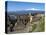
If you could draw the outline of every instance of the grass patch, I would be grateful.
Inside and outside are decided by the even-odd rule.
[[[37,32],[44,32],[45,30],[45,16],[41,16],[40,21],[39,19],[40,23],[39,21],[39,26],[37,30]],[[35,23],[32,27],[32,33],[37,27],[37,25]],[[37,21],[36,20],[36,22],[37,22]],[[32,21],[32,23],[33,23],[33,22]]]
[[[39,26],[40,26],[39,30],[40,32],[44,32],[45,28],[45,17],[44,16],[40,19],[40,23]]]
[[[36,26],[36,25],[35,23],[32,27],[32,32],[35,30]]]

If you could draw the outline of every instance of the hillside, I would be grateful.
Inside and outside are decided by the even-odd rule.
[[[37,17],[38,16],[35,17],[34,15],[35,18],[31,21],[33,22],[29,23],[31,22],[27,23],[26,28],[25,25],[21,23],[17,24],[16,23],[14,28],[16,30],[13,32],[7,32],[10,33],[22,33],[26,32],[24,33],[31,32],[44,32],[44,26],[45,22],[44,19],[45,21],[44,17],[45,18],[44,14],[41,14],[41,15]],[[34,20],[35,19],[37,20]]]

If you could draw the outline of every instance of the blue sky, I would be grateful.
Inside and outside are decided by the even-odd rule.
[[[25,2],[20,2],[12,1],[8,1],[7,6],[7,11],[14,11],[25,10],[40,10],[44,11],[45,10],[45,6],[44,8],[45,4],[43,3],[37,3]]]

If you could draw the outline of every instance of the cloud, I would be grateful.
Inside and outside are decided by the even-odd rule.
[[[19,9],[15,10],[17,11],[27,10],[25,11],[29,10],[41,10],[39,9],[34,8],[31,8],[27,9]]]
[[[41,9],[32,8],[30,9],[25,9],[28,10],[39,10]]]

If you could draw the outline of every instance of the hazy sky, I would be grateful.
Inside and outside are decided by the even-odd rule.
[[[7,11],[12,11],[23,10],[45,10],[45,6],[44,8],[45,4],[43,3],[37,3],[25,2],[18,2],[12,1],[8,1],[7,6]]]

